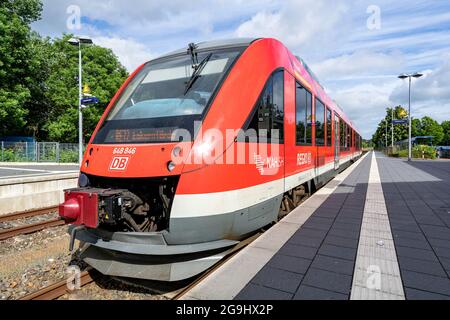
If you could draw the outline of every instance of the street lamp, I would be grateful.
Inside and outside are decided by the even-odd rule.
[[[385,120],[385,131],[386,129],[385,136],[385,142],[386,154],[388,154],[388,149],[387,151],[388,147],[388,123],[386,118]]]
[[[75,37],[68,40],[71,45],[78,46],[79,54],[79,162],[80,166],[82,165],[83,155],[83,124],[82,103],[83,96],[82,89],[82,59],[81,44],[93,44],[92,38],[84,37]]]
[[[392,108],[391,117],[391,137],[392,141],[391,142],[392,151],[393,153],[394,143],[394,107]]]
[[[409,105],[408,109],[409,123],[409,141],[408,146],[409,144],[408,162],[412,160],[412,127],[411,106],[411,86],[412,78],[419,78],[423,76],[424,75],[419,73],[416,73],[412,74],[403,74],[398,77],[400,79],[405,79],[409,78]]]

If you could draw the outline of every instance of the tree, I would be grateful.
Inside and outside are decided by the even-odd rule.
[[[398,106],[394,108],[387,108],[385,117],[379,124],[376,133],[373,135],[372,140],[373,145],[379,147],[384,147],[386,144],[386,139],[387,137],[388,146],[390,146],[392,141],[392,120],[407,120],[407,112],[402,106]],[[394,125],[394,143],[408,138],[408,125]],[[394,114],[392,118],[392,110]],[[385,135],[387,130],[387,136]]]
[[[412,119],[412,137],[416,137],[421,135],[422,133],[421,124],[421,120],[419,119]]]
[[[26,123],[26,117],[28,111],[25,105],[31,97],[31,88],[33,81],[32,62],[34,58],[31,41],[32,33],[29,24],[39,19],[42,11],[42,3],[38,0],[1,0],[0,3],[0,107],[0,136],[8,134],[20,133]]]
[[[442,122],[441,126],[443,129],[444,137],[441,143],[443,145],[450,146],[450,121],[445,121],[443,122]]]
[[[54,41],[51,45],[53,53],[53,60],[49,77],[46,82],[47,92],[46,97],[50,103],[46,112],[50,119],[44,128],[47,132],[50,140],[62,142],[76,142],[78,134],[78,48],[71,45],[67,42],[73,35],[64,35],[63,37]],[[94,45],[92,46],[84,46],[82,50],[83,58],[83,83],[89,85],[92,94],[100,99],[100,103],[94,107],[83,110],[84,122],[84,137],[89,140],[95,127],[109,102],[129,74],[111,50]]]
[[[430,117],[425,116],[421,119],[412,119],[412,137],[423,136],[433,136],[433,141],[434,145],[438,145],[444,141],[450,141],[450,121],[444,121],[442,125]],[[387,137],[388,147],[391,143],[391,130],[392,108],[388,108],[385,118],[379,123],[377,130],[373,136],[372,140],[374,145],[380,148],[385,146],[386,142],[386,127],[387,125]],[[394,142],[408,139],[408,125],[394,125]],[[394,118],[398,120],[406,120],[408,119],[406,110],[400,106],[397,106],[394,111]]]
[[[444,137],[444,131],[443,129],[436,120],[435,120],[430,117],[426,116],[421,119],[421,136],[432,136],[433,138],[433,144],[436,145],[440,145],[440,144]]]

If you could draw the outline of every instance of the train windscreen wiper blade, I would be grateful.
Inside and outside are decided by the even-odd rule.
[[[202,61],[195,69],[189,81],[187,82],[186,87],[184,94],[185,95],[187,94],[194,84],[199,77],[204,68],[211,58],[213,54],[211,53],[206,57]]]

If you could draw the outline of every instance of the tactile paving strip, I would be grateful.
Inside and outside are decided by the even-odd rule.
[[[351,296],[351,300],[404,300],[405,296],[396,253],[389,221],[376,158],[373,153],[366,200],[356,261]]]

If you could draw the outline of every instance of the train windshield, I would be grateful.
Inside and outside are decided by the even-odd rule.
[[[173,133],[178,129],[188,130],[193,137],[195,121],[202,121],[207,109],[216,91],[235,61],[242,51],[239,47],[232,50],[198,52],[198,61],[203,64],[194,75],[193,61],[190,54],[148,63],[133,79],[125,89],[111,110],[94,139],[94,144],[141,143],[152,143],[173,142]]]

